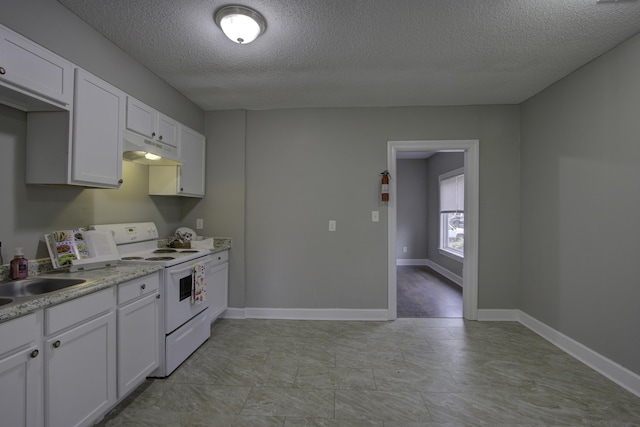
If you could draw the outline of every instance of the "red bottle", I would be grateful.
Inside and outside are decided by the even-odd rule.
[[[10,279],[14,280],[21,279],[25,279],[28,275],[28,260],[24,257],[23,248],[15,248],[14,258],[10,261],[10,268],[9,275]]]

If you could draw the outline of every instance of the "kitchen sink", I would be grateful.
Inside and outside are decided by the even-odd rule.
[[[52,292],[76,285],[81,284],[86,282],[86,280],[78,279],[52,278],[35,278],[33,279],[29,279],[13,281],[5,284],[0,284],[0,296],[9,297],[16,297],[33,296]]]
[[[13,302],[14,301],[10,298],[0,298],[0,306]]]

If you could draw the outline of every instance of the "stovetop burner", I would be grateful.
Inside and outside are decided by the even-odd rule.
[[[125,260],[143,260],[144,258],[145,257],[135,256],[131,256],[127,257],[123,257],[120,259]]]
[[[179,252],[175,249],[158,249],[154,251],[152,252],[154,253],[172,253]]]
[[[153,261],[164,261],[173,260],[174,258],[175,257],[167,256],[161,256],[157,257],[153,257],[147,258],[144,260]]]

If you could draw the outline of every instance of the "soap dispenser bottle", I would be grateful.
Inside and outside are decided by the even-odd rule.
[[[15,248],[14,258],[10,261],[10,269],[9,273],[10,279],[14,280],[21,279],[25,279],[28,275],[28,260],[24,257],[23,248]]]

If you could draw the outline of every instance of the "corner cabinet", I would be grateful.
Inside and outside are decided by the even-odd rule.
[[[118,188],[122,183],[122,134],[125,123],[126,96],[123,92],[86,71],[76,68],[75,73],[75,90],[73,112],[28,112],[27,129],[27,170],[26,183],[31,184],[43,184],[74,185],[101,188]]]
[[[180,125],[180,151],[183,164],[179,166],[149,166],[149,195],[155,195],[197,197],[204,197],[205,193],[205,171],[206,141],[205,136],[187,127]]]

